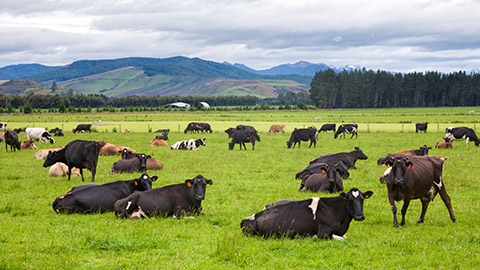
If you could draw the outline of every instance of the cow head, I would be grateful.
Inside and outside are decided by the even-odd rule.
[[[342,161],[339,161],[334,165],[336,170],[340,175],[342,179],[346,179],[350,176],[349,175],[348,169]]]
[[[291,143],[293,142],[289,140],[288,142],[287,140],[287,147],[290,148],[291,148],[293,143]]]
[[[421,154],[425,156],[428,155],[429,148],[430,149],[432,149],[432,147],[427,147],[429,146],[425,145],[419,148],[421,152]]]
[[[53,143],[55,142],[52,136],[46,131],[41,135],[45,140],[48,140],[51,144],[55,144]]]
[[[355,151],[357,159],[365,160],[369,159],[368,158],[359,147],[355,147]]]
[[[146,169],[146,164],[147,160],[151,158],[151,156],[149,155],[143,154],[143,153],[141,154],[136,154],[135,157],[139,159],[140,163],[140,167],[139,171],[145,171]]]
[[[43,167],[53,166],[52,165],[63,160],[61,156],[56,152],[58,151],[49,151],[45,161],[43,165]]]
[[[198,148],[200,146],[204,146],[206,145],[205,140],[207,139],[203,138],[199,138],[201,139],[197,139],[195,142],[196,147]]]
[[[185,182],[186,188],[191,195],[192,195],[194,200],[199,201],[200,201],[204,200],[205,196],[206,184],[212,185],[213,184],[212,180],[208,179],[207,179],[201,175],[197,175],[195,178],[186,180]]]
[[[134,180],[135,188],[136,190],[143,191],[152,189],[152,182],[156,181],[158,178],[158,176],[149,177],[148,174],[142,174],[139,178]]]
[[[390,156],[385,163],[385,164],[392,167],[391,174],[392,175],[394,175],[389,179],[393,178],[393,183],[389,183],[391,184],[396,185],[404,185],[405,183],[404,177],[407,171],[408,170],[412,168],[413,164],[408,158],[408,157],[403,156],[395,157]],[[388,181],[387,184],[389,184]]]
[[[347,201],[347,205],[346,206],[348,214],[355,220],[357,221],[361,221],[365,219],[365,217],[363,213],[363,207],[364,199],[370,198],[371,197],[373,193],[372,191],[368,191],[364,193],[363,193],[359,190],[356,188],[352,188],[351,190],[346,193],[342,192],[340,196],[343,200]]]
[[[119,149],[118,154],[122,156],[122,159],[128,159],[135,158],[135,153],[134,153],[126,148],[122,149],[124,150],[120,150]]]

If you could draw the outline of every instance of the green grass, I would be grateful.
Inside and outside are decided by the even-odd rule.
[[[379,183],[379,177],[385,169],[376,165],[376,159],[390,152],[416,148],[424,144],[433,145],[443,137],[443,130],[417,134],[410,130],[403,133],[394,130],[362,131],[357,139],[333,139],[332,133],[321,134],[317,147],[309,149],[305,143],[298,149],[286,149],[286,142],[293,127],[319,123],[314,120],[302,122],[314,115],[335,115],[335,122],[340,123],[343,118],[357,115],[370,120],[369,112],[393,125],[400,120],[415,122],[412,118],[428,117],[445,125],[450,124],[445,117],[446,109],[400,110],[383,110],[280,112],[265,112],[262,120],[258,112],[220,113],[198,113],[34,115],[28,121],[22,116],[6,116],[3,121],[16,126],[31,123],[52,128],[63,123],[66,129],[89,120],[108,119],[108,125],[97,128],[99,132],[88,134],[73,134],[67,131],[65,137],[56,139],[55,146],[64,145],[75,139],[105,140],[150,154],[165,164],[164,170],[148,173],[160,176],[153,188],[184,181],[201,173],[214,182],[207,189],[203,208],[204,216],[183,219],[159,218],[140,220],[117,220],[112,213],[85,215],[69,215],[55,214],[51,208],[53,200],[75,186],[83,184],[79,178],[50,178],[41,161],[32,158],[36,150],[24,150],[14,153],[3,151],[4,143],[0,144],[0,269],[115,269],[119,268],[162,269],[259,269],[298,269],[321,268],[326,269],[363,268],[369,269],[398,268],[407,269],[411,268],[476,269],[480,261],[479,199],[480,187],[478,176],[480,165],[480,149],[474,146],[466,147],[464,141],[454,142],[454,149],[431,150],[430,154],[448,156],[444,171],[443,178],[457,218],[456,224],[450,221],[447,210],[439,196],[430,204],[424,224],[416,224],[422,204],[417,200],[411,202],[406,219],[406,225],[397,229],[393,227],[393,220],[385,185]],[[365,202],[364,211],[366,218],[363,222],[352,222],[345,241],[327,241],[309,238],[289,239],[267,239],[243,236],[239,224],[242,219],[261,210],[264,205],[282,199],[304,199],[316,196],[326,197],[331,195],[298,192],[299,181],[294,179],[296,172],[307,166],[310,160],[322,154],[353,150],[358,145],[370,159],[357,162],[358,170],[350,170],[351,178],[344,180],[345,189],[357,187],[363,191],[372,190],[374,195]],[[172,128],[169,143],[190,138],[207,137],[207,146],[195,151],[174,151],[164,147],[151,148],[147,143],[155,134],[146,132],[149,123],[153,129],[167,127]],[[251,124],[259,129],[262,142],[257,143],[256,150],[239,151],[237,146],[230,152],[227,146],[229,140],[223,130],[240,123]],[[103,157],[99,159],[96,181],[100,183],[132,179],[140,174],[112,175],[109,170],[118,157]],[[199,135],[182,134],[187,122],[193,120],[210,122],[215,133]],[[266,135],[270,123],[287,123],[288,134]],[[120,124],[135,131],[130,134],[112,133],[111,128]],[[467,108],[452,108],[451,121],[455,120],[455,114]],[[467,114],[464,120],[475,124],[478,118]],[[88,184],[91,174],[87,170],[86,177]],[[20,138],[25,140],[25,133],[20,133]],[[43,144],[39,148],[51,148]],[[182,132],[177,132],[179,124]]]

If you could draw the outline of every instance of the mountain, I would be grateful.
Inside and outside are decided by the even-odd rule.
[[[331,69],[338,73],[344,71],[352,71],[360,68],[359,66],[347,65],[343,67],[339,68],[332,65],[322,64],[315,64],[305,61],[300,61],[293,64],[284,64],[272,67],[272,68],[261,70],[255,70],[245,65],[236,63],[232,65],[243,70],[251,72],[258,74],[267,75],[285,75],[294,74],[306,76],[315,76],[316,72]]]
[[[71,89],[66,88],[59,85],[56,90],[52,92],[52,87],[32,80],[18,79],[13,79],[1,84],[0,85],[0,93],[13,95],[18,94],[27,94],[31,93],[42,94],[52,94],[71,95],[77,93]]]
[[[46,66],[38,64],[20,64],[16,65],[11,65],[0,68],[0,80],[6,80],[17,79],[25,77],[30,75],[42,73],[56,68],[58,67],[50,66]]]

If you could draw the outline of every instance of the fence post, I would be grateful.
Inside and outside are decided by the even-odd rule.
[[[178,133],[180,133],[180,125],[178,125]]]
[[[370,133],[369,127],[369,123],[367,123],[367,133]]]
[[[119,124],[119,133],[123,132],[121,130],[121,124]]]
[[[404,124],[402,122],[402,129],[401,133],[405,132],[404,131]]]
[[[437,132],[439,132],[439,123],[437,123]]]
[[[150,124],[148,124],[147,134],[150,130]]]

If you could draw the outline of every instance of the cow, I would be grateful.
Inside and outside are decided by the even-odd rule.
[[[133,152],[131,153],[135,153],[135,151],[127,147],[113,144],[103,141],[105,143],[103,147],[100,150],[99,155],[104,156],[109,156],[120,155],[122,150],[126,148],[127,150]]]
[[[65,213],[69,214],[74,213],[83,213],[81,214],[113,211],[115,202],[130,195],[136,191],[141,191],[150,190],[152,187],[152,182],[156,181],[159,177],[155,176],[151,177],[147,174],[142,174],[138,179],[119,181],[104,184],[102,185],[90,185],[73,190],[62,196],[56,198],[52,205],[53,209],[56,213]]]
[[[12,130],[18,134],[23,131],[25,131],[21,128],[17,128]]]
[[[297,129],[295,128],[290,137],[289,141],[287,141],[287,146],[288,148],[292,148],[292,143],[294,149],[297,143],[298,143],[300,149],[301,140],[302,141],[310,141],[309,149],[312,145],[313,143],[314,147],[316,147],[318,130],[313,126],[307,128]]]
[[[267,207],[262,211],[252,215],[241,221],[240,225],[244,233],[248,235],[260,235],[266,237],[286,237],[293,238],[299,236],[314,236],[324,239],[331,239],[335,236],[343,237],[347,231],[352,220],[361,221],[365,219],[363,212],[363,207],[364,199],[371,198],[373,191],[362,192],[356,188],[353,188],[346,193],[342,192],[339,196],[326,198],[315,197],[310,199],[299,201],[290,201],[286,200],[277,202]]]
[[[302,179],[302,180],[311,175],[315,173],[320,173],[322,172],[322,168],[327,165],[327,164],[326,163],[312,163],[314,164],[309,164],[306,168],[296,173],[295,179]],[[348,169],[343,162],[339,160],[340,161],[332,162],[334,163],[329,163],[328,165],[332,165],[335,166],[342,179],[346,179],[348,178],[350,174],[349,175]]]
[[[47,156],[50,151],[58,151],[65,147],[63,147],[62,145],[62,147],[47,149],[42,149],[36,152],[34,156],[35,159],[46,159]]]
[[[168,134],[170,131],[170,129],[159,129],[154,132],[156,133],[161,133]]]
[[[347,132],[348,134],[352,134],[351,139],[352,139],[354,135],[357,139],[358,135],[357,133],[358,131],[358,125],[356,124],[341,124],[335,133],[334,135],[334,139],[335,139],[340,136],[341,137],[342,135],[344,139]]]
[[[238,130],[235,128],[229,128],[227,129],[223,132],[227,133],[228,137],[231,138],[233,137],[233,133],[234,133]]]
[[[46,129],[42,128],[26,128],[25,130],[27,137],[28,140],[35,139],[35,140],[39,140],[40,143],[49,141],[52,144],[54,144],[55,140],[54,139]]]
[[[436,149],[440,148],[444,148],[449,149],[453,148],[453,142],[451,138],[444,138],[442,141],[438,142],[437,142],[435,147]]]
[[[245,142],[250,142],[252,145],[252,150],[254,150],[255,142],[256,140],[260,141],[260,138],[257,133],[256,130],[248,129],[243,129],[241,130],[236,130],[232,135],[232,140],[229,144],[229,150],[233,150],[233,149],[236,143],[240,145],[240,151],[242,148],[242,144],[244,148],[246,150]]]
[[[319,132],[323,132],[327,133],[327,131],[331,131],[335,132],[336,130],[336,124],[323,124],[320,129]]]
[[[143,154],[136,154],[135,158],[129,159],[122,159],[116,162],[112,165],[111,172],[114,173],[118,173],[125,172],[132,173],[137,171],[139,172],[143,172],[147,170],[146,165],[147,159],[151,159],[151,156]]]
[[[95,180],[96,169],[100,148],[104,146],[105,142],[101,142],[80,140],[75,140],[66,145],[63,149],[59,150],[60,151],[49,152],[45,161],[42,167],[47,167],[52,165],[58,162],[63,162],[68,166],[69,170],[68,180],[70,180],[71,173],[70,173],[73,167],[76,167],[80,169],[80,174],[82,178],[82,181],[84,181],[83,172],[83,168],[90,170],[92,174],[92,182],[96,181]]]
[[[417,123],[415,124],[416,128],[416,131],[414,132],[418,133],[418,131],[424,131],[425,134],[427,131],[428,126],[428,122],[424,122],[426,123]]]
[[[49,170],[49,176],[54,177],[60,177],[67,176],[68,174],[68,166],[65,164],[61,162],[56,162]],[[72,175],[75,176],[80,176],[80,172],[78,168],[72,168]]]
[[[1,131],[5,132],[6,130],[7,123],[0,122],[0,131]]]
[[[199,146],[204,146],[206,145],[205,140],[207,139],[203,138],[200,138],[196,140],[194,139],[186,140],[182,141],[178,141],[170,147],[172,151],[173,150],[198,150],[199,148]]]
[[[21,145],[21,149],[38,149],[38,147],[34,144],[35,140],[29,140],[25,141],[22,141]]]
[[[168,146],[168,143],[162,139],[158,139],[156,138],[152,140],[147,143],[151,146]]]
[[[120,200],[115,203],[115,214],[118,218],[141,217],[146,217],[159,216],[179,218],[188,215],[196,215],[201,214],[202,207],[201,204],[205,198],[206,184],[213,185],[212,180],[208,179],[201,175],[197,175],[194,179],[188,179],[183,183],[165,186],[147,191],[135,193],[125,198]]]
[[[191,133],[198,132],[208,132],[212,133],[213,132],[209,124],[208,123],[204,123],[192,122],[190,123],[189,123],[184,131],[185,134],[190,131]]]
[[[286,126],[283,124],[273,124],[275,125],[271,125],[269,131],[266,133],[269,135],[272,133],[282,132],[282,134],[285,134],[284,127]]]
[[[71,131],[74,133],[76,133],[88,131],[90,134],[91,132],[91,126],[93,125],[89,124],[78,124],[76,128]]]
[[[64,134],[62,130],[63,129],[61,129],[57,127],[54,129],[52,129],[48,132],[54,135],[52,136],[64,136]]]
[[[124,129],[123,133],[131,133],[132,131],[128,129]]]
[[[475,133],[473,129],[466,127],[450,127],[446,128],[446,133],[445,137],[450,139],[453,140],[464,140],[466,141],[466,145],[468,148],[469,141],[473,141],[477,147],[480,145],[480,141]]]
[[[150,158],[146,160],[146,170],[158,170],[163,169],[163,164],[157,160],[153,157]],[[122,159],[131,159],[135,158],[137,154],[131,151],[126,148],[125,148],[121,151],[119,151],[119,153],[122,157]]]
[[[388,197],[391,207],[393,215],[393,225],[398,228],[398,221],[396,216],[397,208],[394,201],[404,201],[401,211],[402,217],[400,225],[403,226],[405,223],[405,216],[411,199],[420,199],[422,204],[422,209],[420,217],[417,223],[423,223],[428,206],[430,201],[434,199],[437,193],[439,193],[449,212],[451,219],[454,223],[456,219],[452,207],[450,198],[446,192],[444,183],[442,180],[442,173],[444,160],[433,156],[387,156],[385,164],[391,167],[391,172],[387,174],[384,179],[387,185]]]
[[[391,153],[391,155],[398,155],[415,156],[423,156],[428,155],[428,151],[433,148],[426,145],[423,146],[419,147],[419,149],[407,150],[395,153]]]
[[[169,139],[168,137],[168,133],[162,133],[164,134],[155,136],[155,140],[156,139],[164,140],[165,141]]]
[[[343,191],[343,184],[342,179],[337,169],[336,165],[325,164],[321,168],[321,172],[312,174],[302,180],[300,187],[300,191],[304,192],[307,191],[316,192],[335,193]]]
[[[11,153],[12,151],[15,152],[17,148],[19,150],[21,149],[21,145],[18,139],[18,135],[16,132],[12,131],[6,131],[4,134],[4,138],[5,142],[6,152],[8,152],[8,147],[10,144]]]
[[[368,158],[359,147],[355,147],[355,150],[354,150],[350,152],[344,152],[333,154],[326,154],[319,157],[311,161],[310,160],[310,164],[317,163],[334,163],[340,161],[342,161],[347,168],[349,169],[351,168],[356,169],[355,164],[357,160],[358,159],[363,160],[367,160]]]

